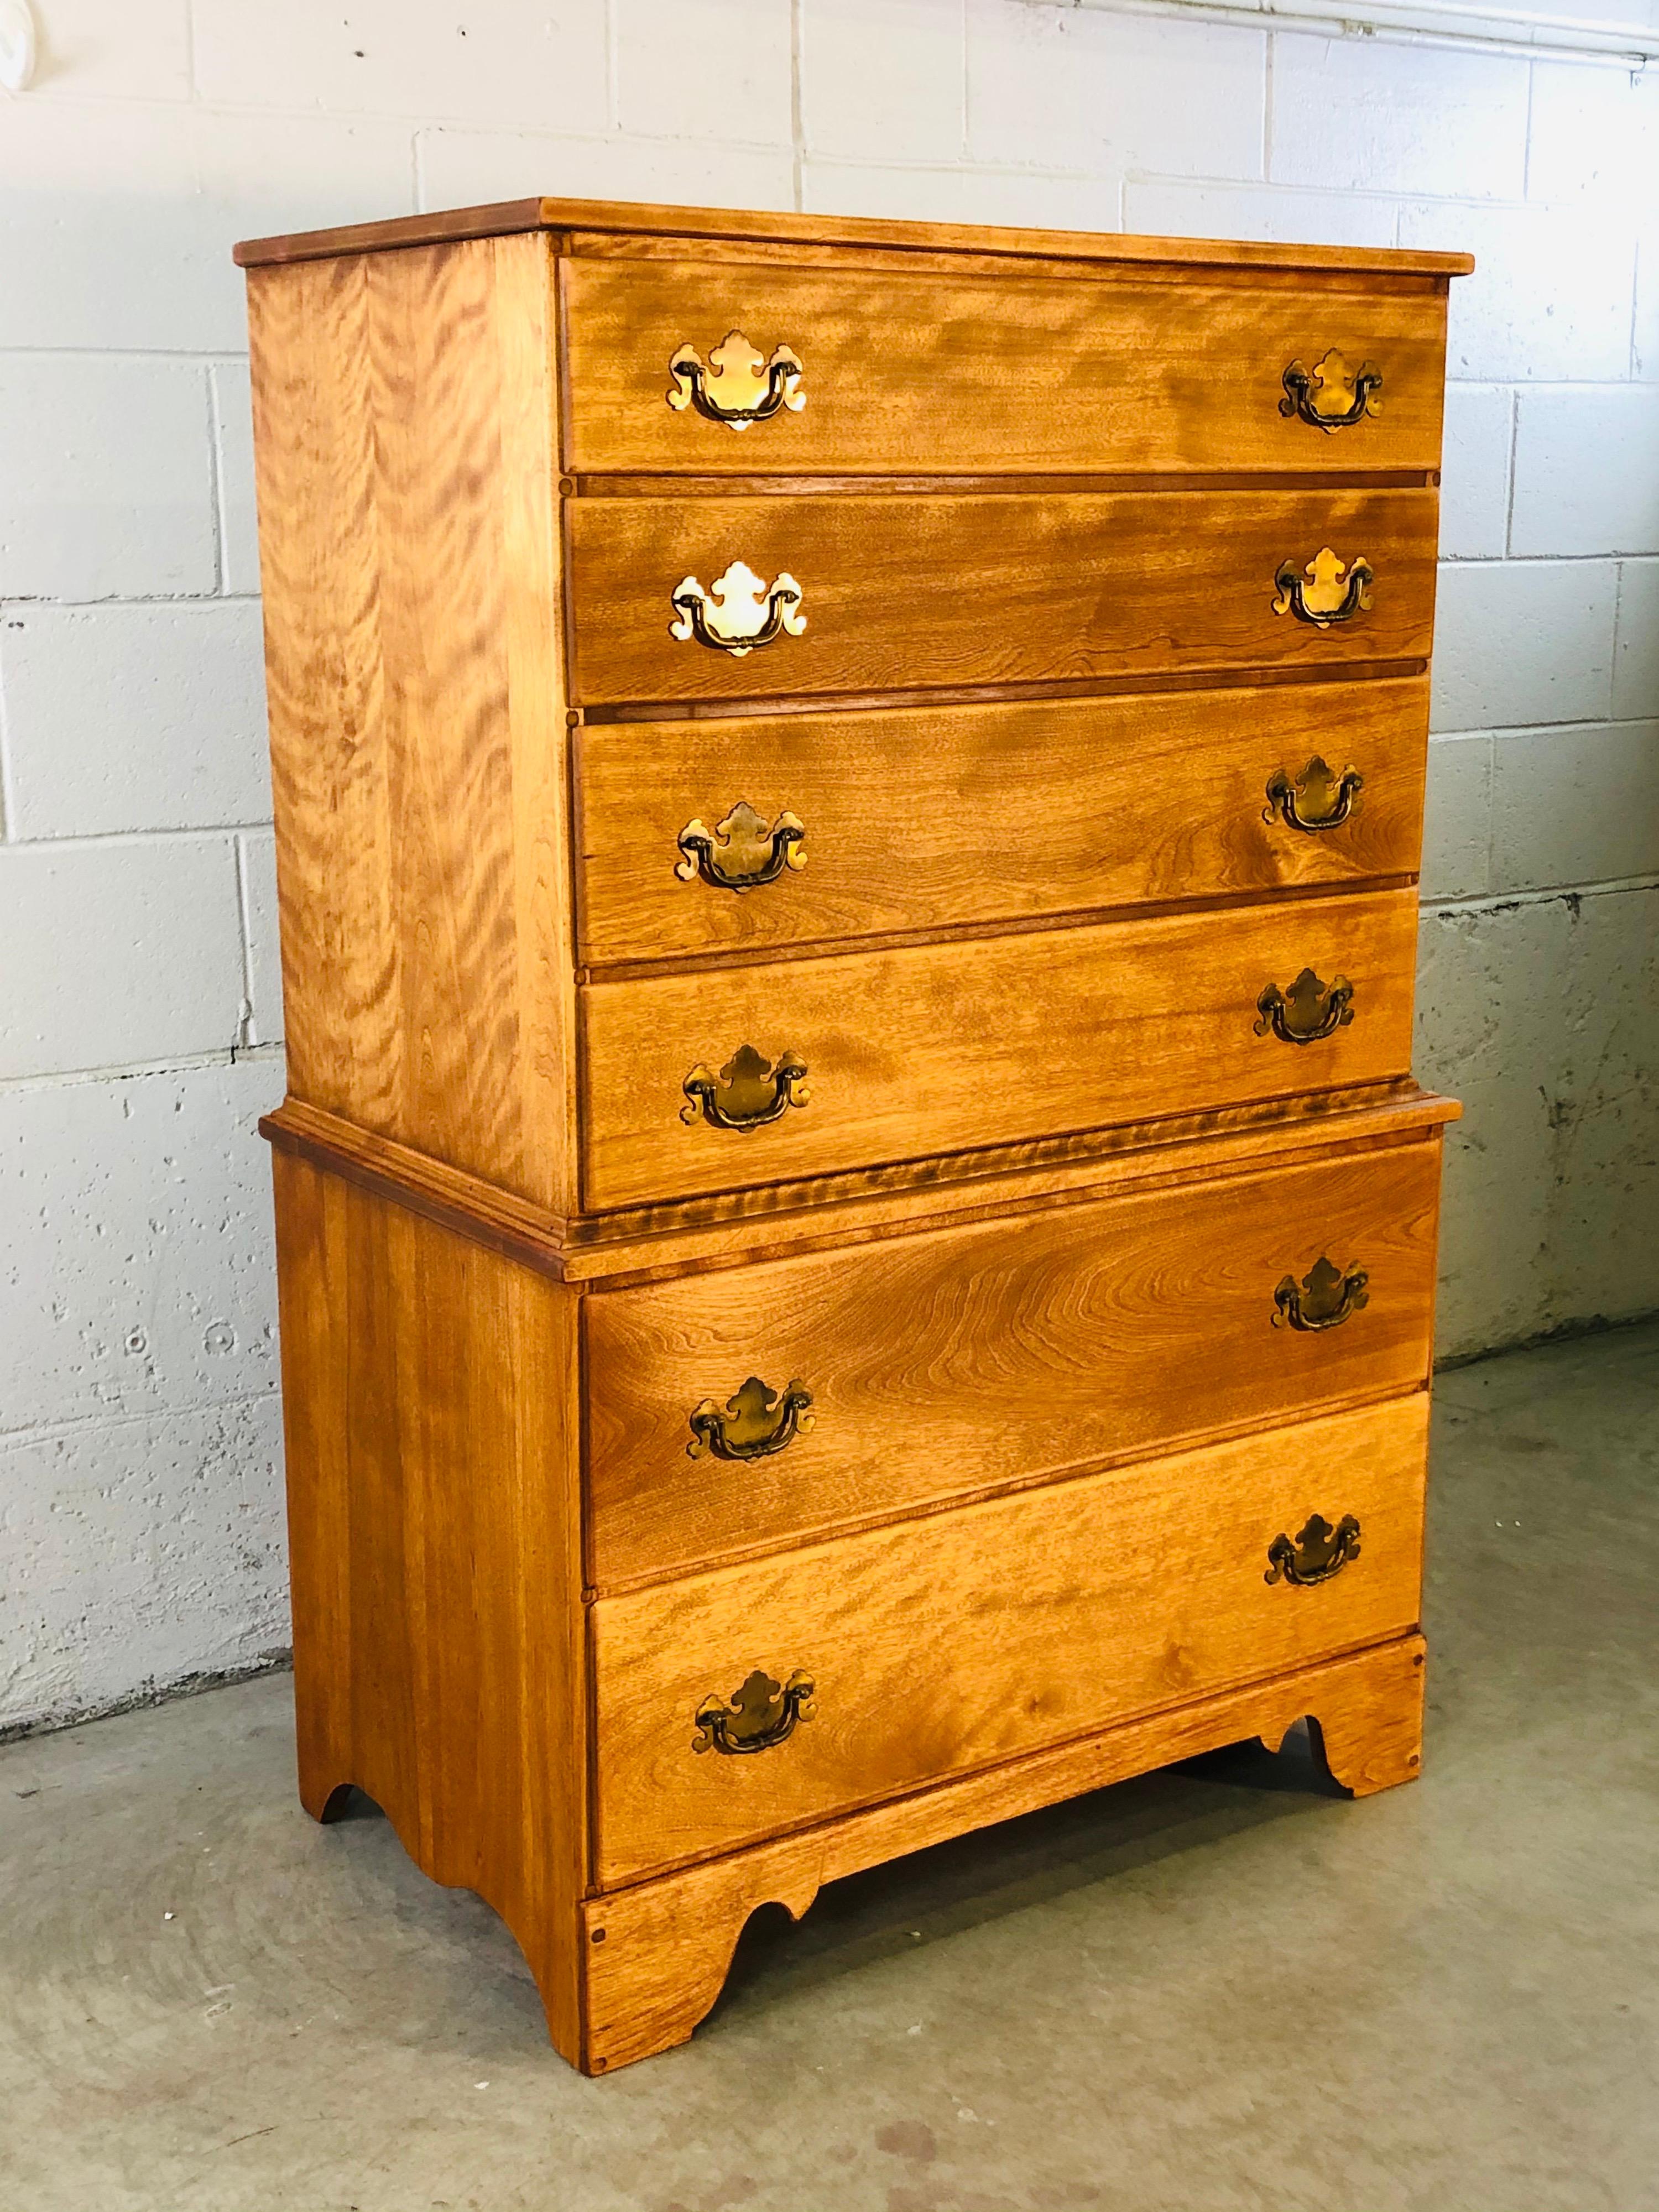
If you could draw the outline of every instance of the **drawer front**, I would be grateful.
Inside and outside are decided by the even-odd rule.
[[[586,1301],[590,1581],[602,1588],[653,1574],[681,1573],[752,1548],[805,1540],[852,1524],[1261,1422],[1293,1419],[1356,1397],[1407,1390],[1426,1379],[1430,1358],[1440,1146],[1437,1140],[1032,1213],[591,1296]],[[746,1426],[712,1422],[752,1376],[772,1395]],[[1361,1289],[1328,1288],[1322,1307],[1304,1306],[1306,1282],[1322,1259]],[[786,1400],[798,1382],[811,1402],[792,1414]],[[1325,1328],[1294,1327],[1324,1313],[1346,1316]]]
[[[1418,900],[1407,890],[1079,927],[589,985],[582,993],[586,1203],[599,1211],[1404,1076],[1409,1067]],[[1280,1038],[1273,1023],[1311,1032],[1304,1043]],[[1277,991],[1295,1004],[1263,1012],[1263,994]]]
[[[1427,1398],[1418,1396],[921,1520],[629,1597],[599,1601],[592,1609],[598,1717],[598,1871],[606,1885],[1016,1756],[1134,1716],[1408,1631],[1419,1609]]]
[[[576,471],[805,472],[1436,469],[1439,465],[1445,307],[1442,296],[1247,282],[832,274],[733,264],[625,264],[576,259],[565,264],[570,429],[567,465]],[[1365,368],[1381,373],[1381,387],[1357,383]]]
[[[1219,493],[766,496],[576,498],[568,501],[574,697],[582,703],[739,698],[1106,678],[1128,674],[1291,666],[1340,670],[1346,663],[1426,659],[1432,634],[1437,499],[1431,490]]]
[[[584,958],[599,963],[806,943],[1299,885],[1342,885],[1418,871],[1428,705],[1425,678],[1340,686],[1304,685],[1085,701],[589,726],[580,735],[580,892]]]

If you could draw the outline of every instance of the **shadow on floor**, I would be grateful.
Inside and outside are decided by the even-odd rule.
[[[1348,1796],[1332,1778],[1305,1723],[1297,1723],[1278,1754],[1251,1740],[1020,1816],[825,1885],[799,1923],[781,1905],[763,1905],[750,1918],[739,1940],[727,1981],[710,2019],[840,1977],[860,1967],[1261,1826],[1315,1811],[1322,1801]]]

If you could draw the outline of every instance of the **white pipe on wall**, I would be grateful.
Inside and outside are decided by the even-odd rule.
[[[1613,66],[1636,72],[1659,58],[1659,32],[1626,22],[1585,21],[1513,9],[1462,4],[1462,0],[1357,0],[1350,6],[1339,0],[1058,0],[1060,5],[1272,28],[1275,27],[1349,38],[1371,38],[1395,43]],[[1056,0],[1036,0],[1036,4],[1054,4]]]

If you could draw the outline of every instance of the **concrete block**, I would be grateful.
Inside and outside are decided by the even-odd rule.
[[[801,20],[801,102],[805,144],[811,151],[828,156],[886,163],[953,161],[963,157],[965,135],[965,49],[963,0],[909,0],[903,9],[893,9],[886,0],[805,0]]]
[[[1464,1100],[1464,1119],[1448,1132],[1437,1336],[1441,1356],[1481,1350],[1575,1322],[1629,1317],[1659,1305],[1659,1048],[1651,1013],[1659,999],[1659,893],[1648,889],[1508,902],[1425,913],[1421,936],[1416,1067],[1421,1081]]]
[[[1626,384],[1522,392],[1518,399],[1510,550],[1519,556],[1659,552],[1659,397],[1650,386]]]
[[[1609,210],[1590,222],[1580,209],[1407,203],[1400,210],[1399,243],[1405,247],[1470,251],[1477,258],[1476,272],[1451,285],[1448,368],[1452,378],[1481,381],[1606,381],[1628,374],[1636,236],[1628,210]]]
[[[3,707],[11,836],[31,839],[262,821],[270,816],[259,611],[256,600],[64,608],[13,604],[0,613],[0,702]]]
[[[1559,204],[1614,202],[1640,204],[1659,171],[1659,76],[1650,70],[1633,79],[1629,70],[1539,61],[1533,64],[1526,192],[1531,199]]]
[[[193,0],[196,82],[203,100],[240,108],[253,106],[601,130],[609,123],[605,9],[588,0],[552,9],[541,0],[490,0],[487,7],[440,9],[407,5],[407,0],[358,0],[347,10],[327,0],[283,0],[283,5],[250,7],[246,0]]]
[[[1262,177],[1266,104],[1266,41],[1253,29],[1023,4],[1024,0],[968,0],[968,143],[970,159],[985,165],[1028,165],[1104,175],[1139,168],[1163,176],[1258,179]]]
[[[1553,997],[1565,963],[1568,921],[1564,904],[1516,904],[1501,908],[1437,908],[1425,912],[1420,930],[1413,1069],[1423,1085],[1462,1100],[1464,1117],[1447,1129],[1441,1222],[1436,1351],[1443,1358],[1522,1339],[1543,1327],[1549,1304],[1545,1257],[1551,1208],[1549,1175],[1551,1134],[1544,1106],[1547,1073],[1560,1057],[1564,1012]]]
[[[1528,64],[1492,54],[1416,48],[1397,44],[1280,33],[1273,47],[1272,118],[1267,173],[1273,181],[1301,185],[1480,198],[1520,198],[1526,185]]]
[[[1443,563],[1440,570],[1432,696],[1432,726],[1454,731],[1609,719],[1617,570],[1614,563],[1596,562]]]
[[[1125,229],[1144,234],[1367,246],[1392,246],[1396,226],[1396,204],[1380,197],[1259,185],[1193,183],[1158,178],[1130,179],[1124,191]]]
[[[1029,169],[984,169],[963,167],[901,168],[810,161],[803,167],[803,205],[811,212],[939,222],[1118,231],[1121,186],[1117,178],[1049,174]]]
[[[222,585],[227,593],[257,593],[260,588],[257,514],[253,467],[250,374],[246,360],[213,364],[210,372]]]
[[[617,120],[623,132],[699,140],[712,136],[738,143],[788,146],[793,141],[793,80],[790,11],[770,0],[611,0],[616,50]]]
[[[186,100],[191,96],[189,0],[51,0],[50,8],[40,8],[40,58],[27,98],[31,106],[92,97],[107,100]]]
[[[15,1086],[0,1093],[0,1180],[6,1191],[6,1237],[0,1255],[0,1430],[11,1431],[247,1399],[277,1389],[275,1282],[269,1164],[256,1119],[281,1101],[284,1070],[274,1054],[173,1073]]]
[[[205,379],[201,367],[187,361],[20,355],[0,356],[0,597],[79,599],[205,593],[214,589],[216,566]]]
[[[1448,387],[1443,434],[1440,544],[1441,557],[1466,559],[1501,556],[1506,549],[1509,512],[1513,398],[1510,390],[1501,386],[1455,384]]]
[[[0,342],[10,347],[191,348],[212,325],[214,283],[206,271],[193,201],[189,112],[170,106],[36,98],[33,89],[26,98],[8,101],[0,140],[0,251],[6,276]]]
[[[1632,336],[1632,374],[1649,381],[1659,380],[1659,238],[1650,236],[1639,243]]]
[[[1619,719],[1659,717],[1659,562],[1628,561],[1620,564],[1613,692],[1613,714]]]
[[[0,1619],[5,1621],[5,1650],[0,1660],[0,1725],[58,1723],[206,1674],[232,1670],[279,1654],[289,1644],[280,1421],[275,1401],[269,1400],[106,1422],[0,1439]]]
[[[793,158],[789,149],[737,148],[703,141],[678,142],[635,137],[579,138],[534,133],[483,132],[432,127],[416,134],[419,205],[434,209],[540,194],[634,201],[778,210],[793,207]]]
[[[1494,891],[1572,887],[1659,873],[1659,720],[1597,726],[1501,732],[1493,741],[1492,887]]]
[[[1420,891],[1425,901],[1480,896],[1490,889],[1490,866],[1492,741],[1490,733],[1479,732],[1434,737],[1428,748],[1426,799]]]
[[[283,1035],[282,980],[274,836],[270,830],[245,833],[239,840],[239,872],[242,896],[250,1006],[246,1042],[267,1046],[281,1041]]]
[[[180,836],[132,842],[0,847],[0,939],[7,954],[0,981],[0,1079],[158,1063],[228,1050],[237,1039],[244,988],[240,917],[231,837]]]
[[[1646,888],[1568,900],[1570,958],[1557,1006],[1565,1014],[1565,1048],[1547,1104],[1551,1138],[1550,1324],[1598,1318],[1621,1319],[1659,1308],[1659,891]]]
[[[344,212],[361,216],[407,212],[411,204],[410,125],[373,119],[223,112],[173,105],[50,100],[34,106],[33,98],[9,105],[0,141],[0,249],[6,274],[3,339],[9,346],[238,352],[246,345],[243,277],[228,254],[234,239],[338,222]]]

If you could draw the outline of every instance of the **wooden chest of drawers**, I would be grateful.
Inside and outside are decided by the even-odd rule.
[[[908,1849],[1310,1715],[1338,1780],[1360,1793],[1411,1778],[1419,1763],[1424,1649],[1417,1624],[1441,1126],[1455,1111],[1408,1073],[1447,289],[1468,258],[1133,240],[536,201],[246,246],[290,1087],[274,1140],[302,1799],[321,1818],[349,1784],[375,1796],[428,1872],[489,1899],[526,1948],[560,2051],[594,2073],[684,2040],[713,2002],[746,1916]]]

